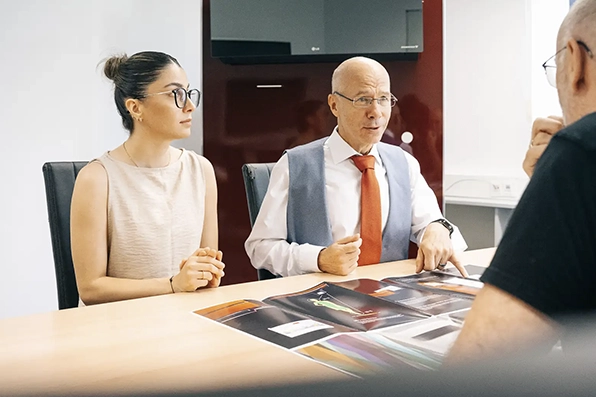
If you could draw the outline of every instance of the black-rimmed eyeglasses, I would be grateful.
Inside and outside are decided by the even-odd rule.
[[[174,98],[176,106],[181,109],[185,108],[189,98],[195,107],[199,107],[198,106],[200,102],[201,92],[197,89],[187,90],[181,87],[180,87],[173,90],[160,92],[157,93],[145,94],[144,97],[166,94],[174,94]]]
[[[387,96],[382,96],[378,98],[369,97],[365,96],[354,98],[350,98],[336,91],[332,93],[352,102],[354,107],[360,108],[364,108],[368,107],[372,105],[373,101],[377,101],[378,106],[389,107],[394,107],[397,102],[397,98],[391,93],[389,97]]]
[[[558,54],[567,48],[567,45],[559,50],[552,56],[545,61],[542,65],[545,71],[546,77],[548,82],[551,86],[556,88],[556,70],[557,66],[554,60]],[[578,44],[585,49],[590,58],[593,58],[593,54],[590,49],[583,41],[577,40]]]

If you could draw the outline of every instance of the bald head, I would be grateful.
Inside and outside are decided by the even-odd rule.
[[[379,142],[387,126],[391,113],[390,101],[385,100],[381,103],[382,98],[389,99],[391,95],[389,74],[383,66],[378,62],[369,58],[361,57],[354,57],[343,62],[335,70],[332,77],[332,91],[328,96],[328,103],[331,111],[337,119],[338,125],[337,130],[340,136],[355,150],[360,153],[365,154],[369,152],[374,144]]]
[[[573,38],[586,41],[588,45],[596,46],[596,40],[590,40],[596,37],[596,0],[577,0],[571,8],[568,14],[564,20],[559,30],[558,39],[558,47],[562,47],[565,45],[565,41]]]
[[[588,114],[596,111],[596,57],[594,56],[596,48],[596,0],[578,0],[572,7],[562,24],[560,28],[557,40],[556,73],[556,85],[564,119],[566,125],[574,122]]]
[[[388,71],[377,61],[366,57],[353,57],[341,63],[334,71],[332,77],[332,92],[338,91],[341,92],[348,85],[350,80],[355,76],[359,76],[370,72],[384,76],[389,79]]]

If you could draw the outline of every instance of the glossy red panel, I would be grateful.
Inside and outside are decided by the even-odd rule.
[[[228,284],[256,280],[256,271],[250,264],[244,250],[244,242],[251,231],[241,168],[244,163],[276,161],[285,149],[294,144],[311,140],[321,135],[329,135],[336,122],[325,104],[329,92],[331,75],[338,63],[285,64],[267,65],[227,65],[210,56],[209,0],[203,0],[204,142],[204,154],[214,164],[219,190],[220,249],[224,252],[224,261],[227,266],[223,284]],[[414,155],[420,163],[423,175],[442,204],[443,125],[442,106],[443,91],[442,74],[442,0],[425,0],[423,8],[424,48],[417,61],[382,61],[392,78],[392,90],[399,100],[394,110],[384,141],[400,145]],[[401,140],[403,132],[411,132],[413,139],[409,145]]]

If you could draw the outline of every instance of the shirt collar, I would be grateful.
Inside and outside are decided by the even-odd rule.
[[[333,131],[333,132],[327,141],[326,144],[334,164],[338,164],[346,160],[355,155],[361,155],[355,150],[339,135],[337,125]],[[378,153],[377,144],[373,145],[369,154],[375,156],[375,162],[379,164],[383,164]]]

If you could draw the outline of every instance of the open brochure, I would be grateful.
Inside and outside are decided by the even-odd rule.
[[[467,279],[445,272],[426,272],[406,277],[392,277],[381,280],[359,279],[335,283],[323,282],[309,289],[293,293],[273,296],[261,301],[247,299],[230,302],[195,311],[195,313],[267,341],[334,368],[356,376],[364,376],[406,366],[424,369],[435,369],[439,367],[443,357],[457,337],[466,313],[476,293],[483,286],[479,280]]]

